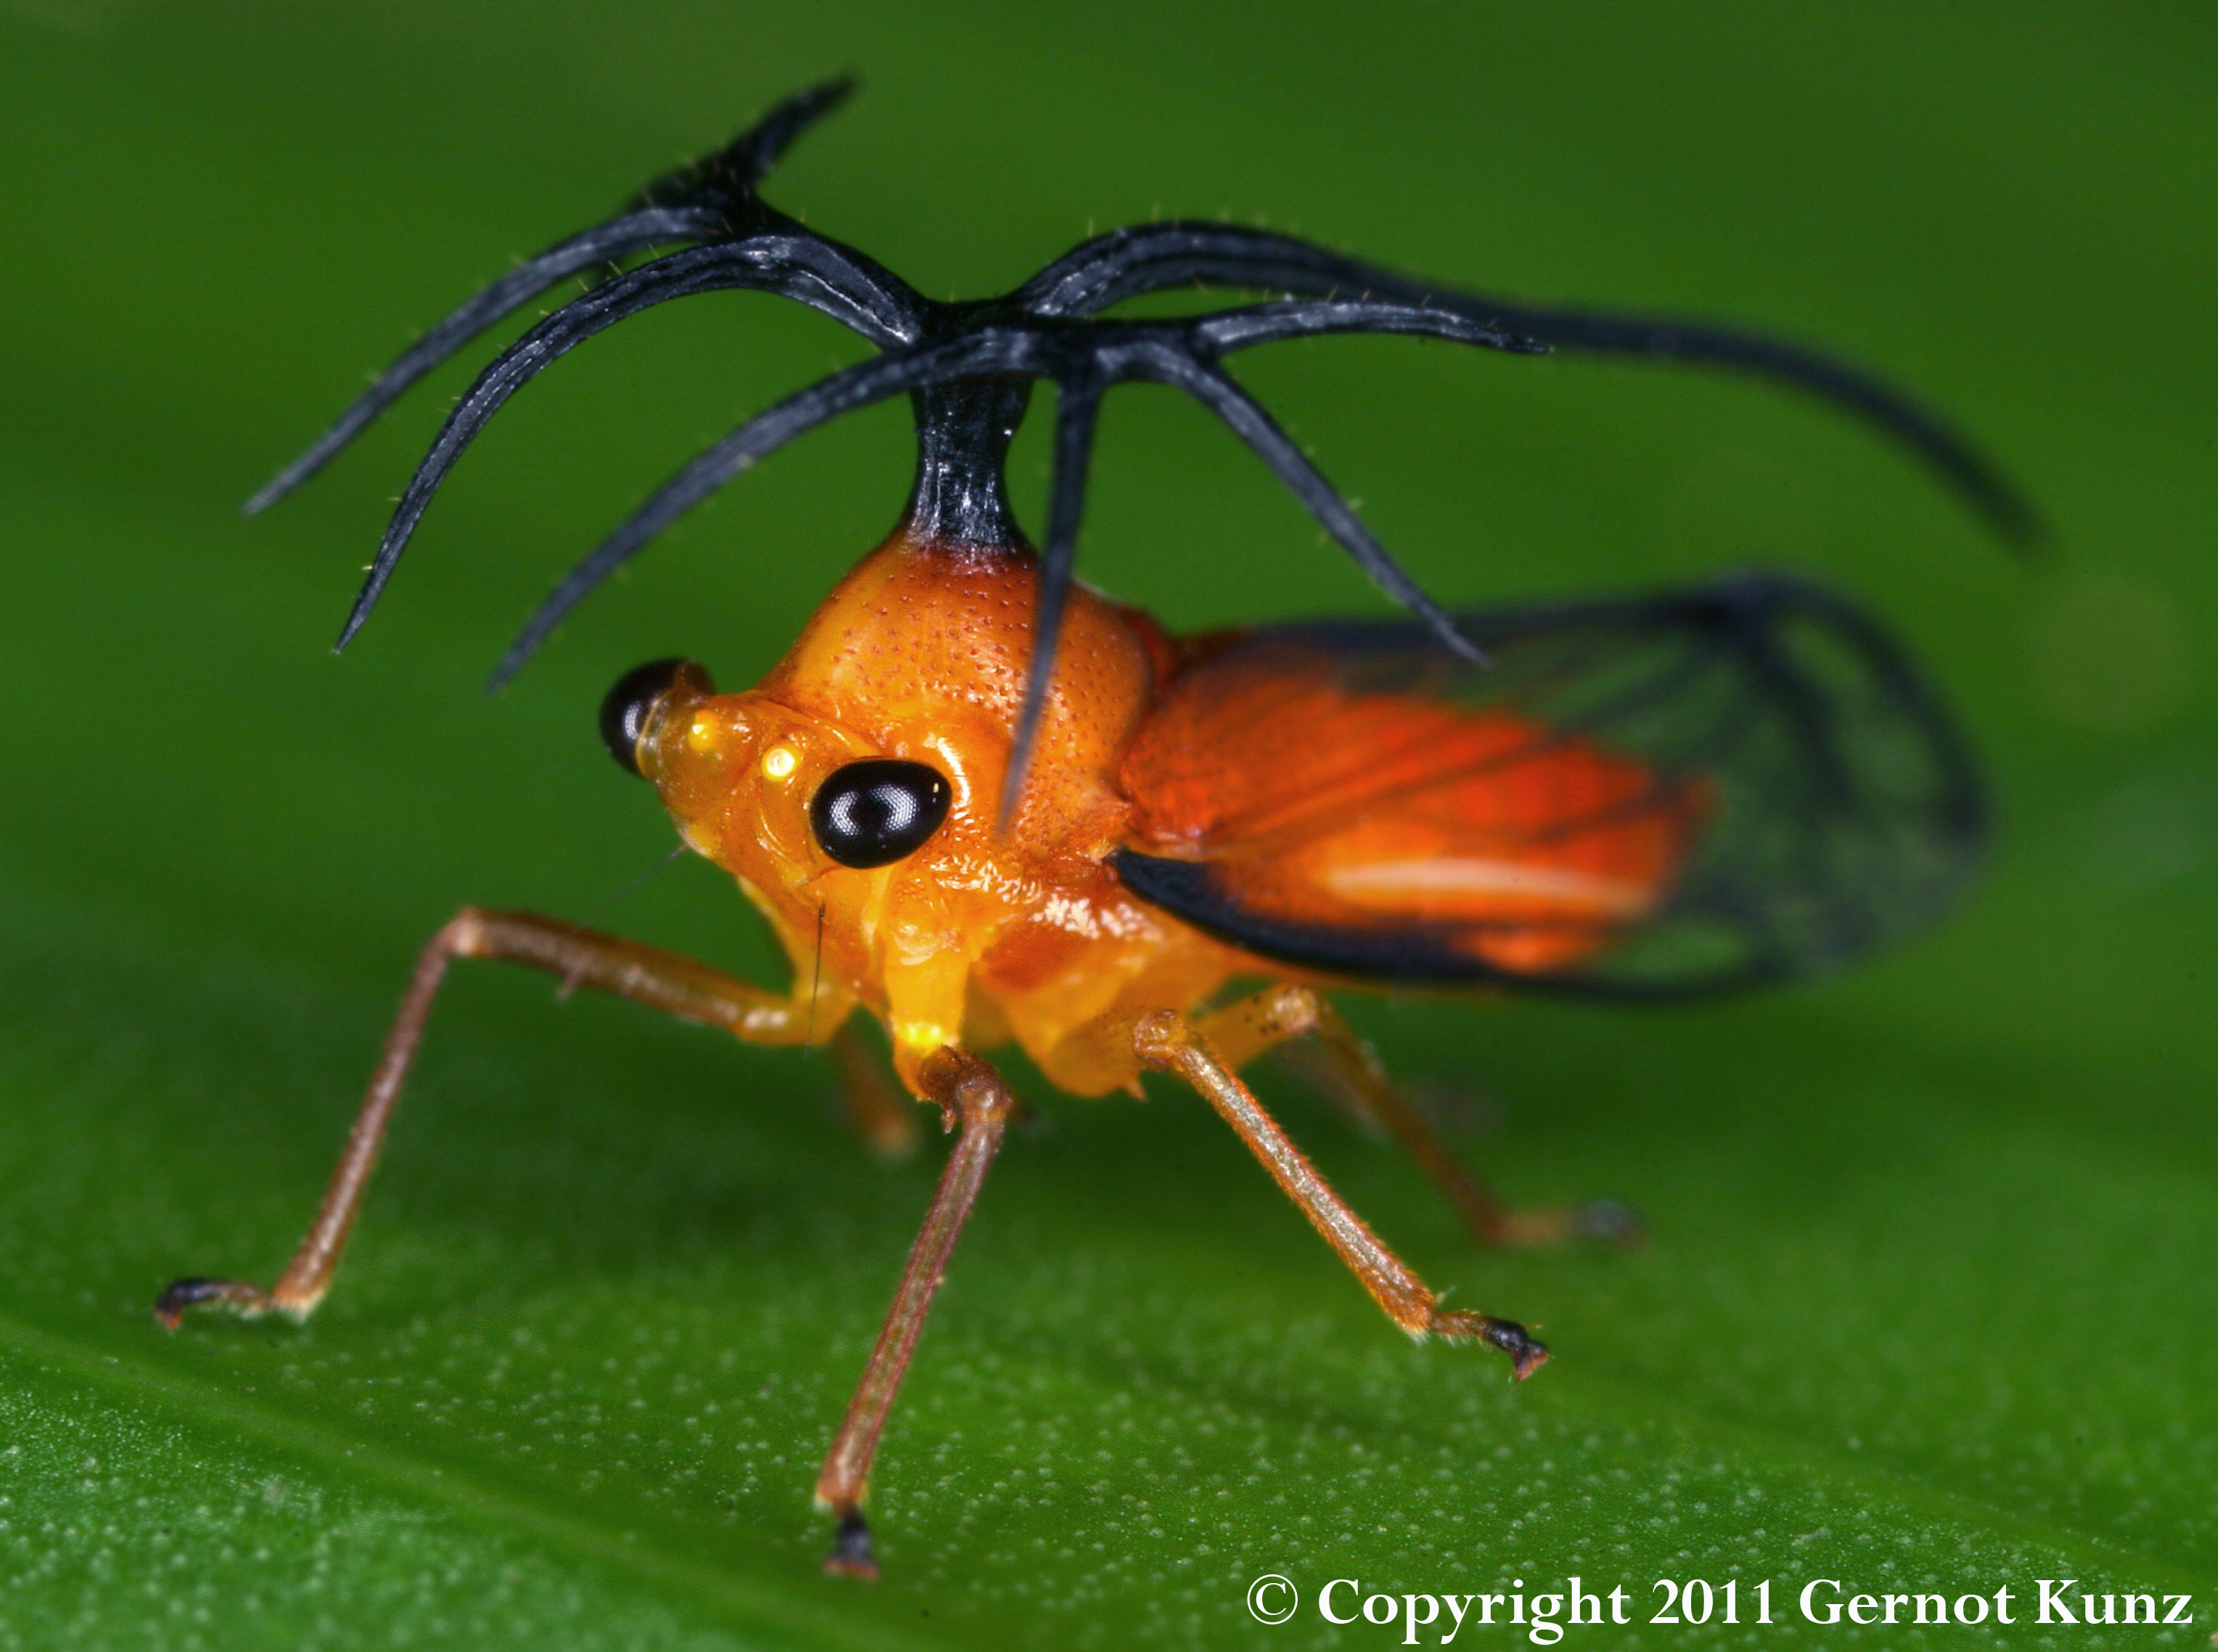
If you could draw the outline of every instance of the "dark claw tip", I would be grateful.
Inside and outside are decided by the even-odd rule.
[[[859,1510],[851,1508],[840,1515],[833,1547],[821,1563],[827,1574],[875,1581],[879,1575],[868,1523]]]
[[[1532,1338],[1522,1326],[1503,1320],[1489,1320],[1482,1333],[1486,1340],[1511,1357],[1515,1380],[1524,1380],[1550,1358],[1550,1351],[1545,1345]]]
[[[156,1316],[167,1330],[177,1330],[185,1311],[195,1306],[223,1297],[226,1282],[211,1278],[195,1277],[181,1278],[173,1282],[160,1293],[153,1305]]]

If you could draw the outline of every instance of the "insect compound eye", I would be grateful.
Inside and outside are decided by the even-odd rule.
[[[636,748],[656,702],[670,690],[681,670],[689,663],[680,659],[666,659],[638,666],[622,676],[603,700],[598,720],[599,733],[609,752],[621,768],[635,776],[641,775]]]
[[[850,868],[870,869],[886,865],[908,856],[930,838],[946,816],[952,798],[950,783],[937,770],[920,763],[895,759],[869,759],[846,764],[828,776],[810,802],[810,820],[820,847],[833,860]]]

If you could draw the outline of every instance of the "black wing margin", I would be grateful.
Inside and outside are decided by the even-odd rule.
[[[1113,857],[1121,881],[1141,899],[1254,954],[1333,976],[1415,986],[1499,986],[1565,995],[1639,1000],[1685,999],[1821,974],[1935,921],[1954,902],[1981,857],[1989,823],[1983,787],[1954,722],[1893,636],[1847,599],[1806,581],[1764,573],[1655,596],[1487,610],[1459,617],[1459,628],[1496,662],[1477,669],[1410,623],[1314,623],[1250,631],[1220,661],[1262,647],[1329,656],[1336,684],[1351,693],[1416,696],[1510,714],[1536,727],[1530,758],[1571,739],[1648,764],[1662,785],[1695,784],[1707,797],[1703,822],[1664,900],[1571,967],[1527,973],[1485,962],[1441,929],[1324,924],[1246,907],[1204,843],[1197,858],[1166,858],[1125,848]]]

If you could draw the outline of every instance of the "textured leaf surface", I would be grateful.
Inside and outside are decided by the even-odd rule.
[[[11,238],[0,484],[8,780],[0,789],[0,1648],[1385,1646],[1397,1632],[1319,1619],[1314,1592],[1335,1576],[1386,1593],[1622,1587],[1645,1619],[1656,1578],[1774,1579],[1775,1624],[1613,1630],[1608,1644],[2197,1644],[2218,1601],[2218,1152],[2212,1126],[2218,770],[2212,755],[2212,41],[2209,18],[2029,7],[1301,14],[1253,40],[1186,8],[1101,27],[1076,12],[618,13],[582,6],[296,9],[11,0],[0,11]],[[826,1070],[488,969],[455,977],[338,1291],[306,1329],[201,1322],[165,1339],[146,1305],[175,1272],[274,1270],[308,1214],[415,948],[462,900],[542,907],[776,975],[740,901],[697,863],[648,878],[667,832],[592,738],[599,691],[637,659],[689,652],[736,683],[759,672],[901,502],[908,438],[894,408],[785,454],[643,561],[498,702],[474,686],[552,574],[701,440],[854,349],[821,320],[748,298],[671,308],[562,363],[473,453],[355,651],[322,651],[453,371],[282,512],[249,525],[232,509],[413,327],[781,92],[852,62],[867,92],[790,159],[778,199],[940,291],[1008,285],[1095,222],[1230,208],[1476,285],[1732,315],[1860,355],[1956,412],[2027,479],[2058,529],[2047,562],[2017,567],[1865,436],[1750,387],[1620,368],[1482,360],[1382,342],[1292,348],[1242,368],[1430,586],[1454,603],[1645,584],[1769,560],[1838,581],[1899,622],[1963,704],[2009,820],[1987,886],[1948,930],[1843,982],[1683,1015],[1398,999],[1354,1006],[1396,1070],[1434,1082],[1475,1160],[1522,1200],[1624,1197],[1652,1229],[1639,1253],[1477,1254],[1411,1167],[1268,1072],[1265,1092],[1356,1203],[1454,1299],[1540,1322],[1558,1358],[1520,1388],[1476,1352],[1403,1343],[1198,1103],[1040,1104],[995,1172],[925,1341],[874,1490],[889,1576],[873,1589],[821,1579],[809,1487],[927,1197],[937,1160],[875,1164],[837,1126]],[[1082,566],[1177,626],[1377,607],[1239,452],[1166,396],[1111,405]],[[2011,1630],[1815,1630],[1792,1606],[1810,1578],[1868,1593],[2015,1593]],[[2036,1578],[2196,1598],[2193,1629],[2066,1630],[2024,1622]],[[1257,1625],[1242,1592],[1272,1570],[1304,1587],[1293,1622]],[[1035,510],[1045,457],[1033,430],[1018,467]]]

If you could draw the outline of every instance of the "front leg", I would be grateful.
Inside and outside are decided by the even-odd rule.
[[[297,1321],[307,1319],[330,1286],[446,968],[456,957],[497,958],[539,968],[561,979],[565,992],[586,987],[643,1003],[680,1018],[723,1028],[748,1044],[792,1045],[832,1035],[852,1009],[852,998],[837,987],[819,993],[816,1005],[801,992],[778,996],[677,954],[536,915],[463,908],[423,950],[319,1213],[284,1272],[270,1290],[234,1279],[187,1278],[173,1282],[157,1300],[156,1315],[172,1330],[194,1306],[220,1303],[251,1318],[278,1312]]]
[[[982,1060],[946,1045],[918,1064],[918,1087],[925,1098],[940,1105],[945,1129],[962,1128],[859,1383],[822,1466],[815,1493],[817,1505],[836,1517],[835,1544],[822,1563],[829,1574],[874,1579],[879,1574],[863,1505],[875,1452],[937,1288],[1016,1105],[1001,1075]]]

